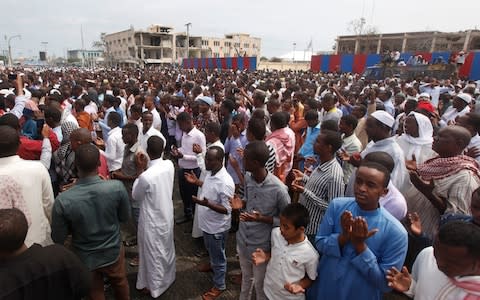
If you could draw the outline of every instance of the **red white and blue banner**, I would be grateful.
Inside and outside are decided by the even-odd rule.
[[[343,72],[362,73],[366,68],[380,63],[382,56],[378,54],[358,54],[356,55],[348,54],[342,55],[313,55],[311,58],[311,71],[316,72]],[[465,64],[459,69],[459,77],[467,77],[472,80],[480,80],[480,52],[473,51],[466,54]],[[441,56],[444,60],[448,60],[452,52],[417,52],[415,53],[402,53],[401,56],[405,62],[413,55],[422,55],[423,58],[430,63]]]
[[[216,58],[184,58],[181,66],[185,69],[224,69],[245,70],[249,70],[251,71],[256,70],[257,64],[257,57],[221,57]]]

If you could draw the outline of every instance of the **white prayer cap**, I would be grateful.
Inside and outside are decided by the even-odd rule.
[[[395,124],[395,120],[388,112],[381,110],[377,111],[376,111],[371,114],[372,117],[384,124],[390,128],[393,128],[394,122]]]
[[[0,92],[0,94],[6,96],[10,94],[14,94],[13,91],[12,91],[8,89],[1,89]]]
[[[426,100],[430,101],[431,97],[430,99],[430,94],[426,93],[421,93],[418,97],[418,99],[422,98],[426,98]]]
[[[58,90],[54,88],[55,89],[50,90],[49,94],[51,95],[56,94],[61,95],[61,94]]]
[[[468,104],[471,103],[472,99],[472,98],[469,94],[465,93],[460,93],[455,96],[459,98],[460,98]]]

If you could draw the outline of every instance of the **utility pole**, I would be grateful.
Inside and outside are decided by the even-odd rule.
[[[187,28],[186,33],[186,58],[189,58],[189,29],[192,24],[192,23],[188,22],[190,23],[185,24],[186,28]]]
[[[82,54],[82,67],[85,67],[85,51],[84,44],[83,29],[83,25],[81,25],[81,36],[82,52],[81,50]]]
[[[9,61],[8,62],[8,66],[11,67],[12,65],[12,56],[11,45],[11,41],[13,38],[17,38],[21,39],[21,35],[15,35],[8,38],[8,40],[7,45],[8,43],[8,52],[9,58],[8,56]]]
[[[293,44],[292,62],[294,62],[295,57],[296,43],[295,41]]]

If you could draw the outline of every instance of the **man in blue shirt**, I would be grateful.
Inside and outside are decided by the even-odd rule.
[[[382,165],[372,162],[366,162],[361,165],[357,171],[354,190],[356,198],[337,198],[331,202],[324,217],[317,233],[315,245],[322,256],[318,269],[318,278],[307,293],[307,299],[382,299],[383,293],[390,291],[386,278],[386,271],[393,267],[400,268],[403,264],[407,250],[407,232],[399,222],[379,204],[379,198],[387,193],[387,188],[390,178],[388,170]]]
[[[320,132],[320,125],[318,118],[318,113],[314,110],[306,111],[305,118],[308,126],[307,130],[302,147],[298,150],[298,160],[300,161],[299,168],[302,172],[304,169],[305,158],[314,157],[315,155],[313,147],[314,147],[315,141],[317,137]]]

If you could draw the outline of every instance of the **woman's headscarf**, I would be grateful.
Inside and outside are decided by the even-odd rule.
[[[431,122],[429,118],[422,114],[411,111],[408,116],[414,116],[418,125],[418,129],[419,137],[413,137],[405,133],[404,134],[406,139],[410,144],[421,145],[431,145],[433,141],[433,127]]]
[[[413,155],[416,157],[417,163],[421,163],[430,158],[436,153],[431,148],[433,141],[433,127],[430,119],[422,114],[416,112],[412,112],[407,116],[414,116],[418,125],[418,131],[419,135],[418,137],[414,137],[406,133],[402,134],[397,141],[400,146],[404,152],[406,159],[411,160]]]

